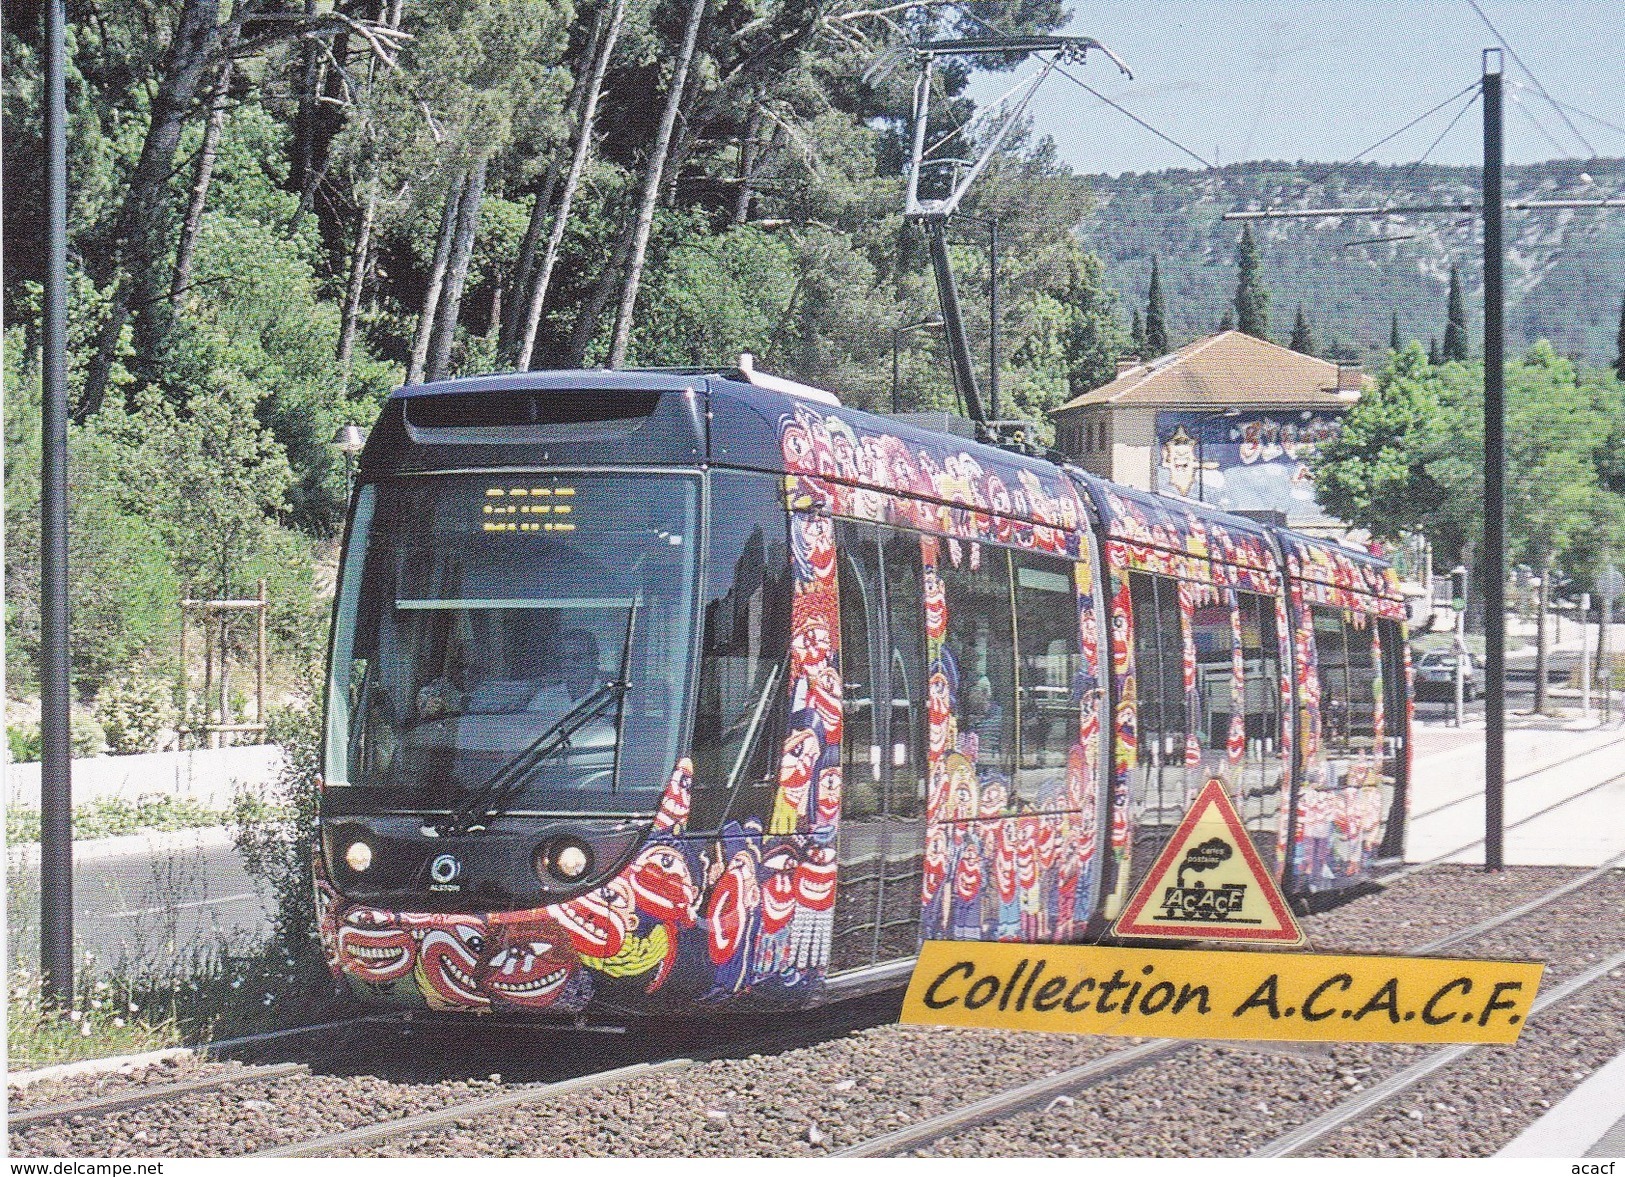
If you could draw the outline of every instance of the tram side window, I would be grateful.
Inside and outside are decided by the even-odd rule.
[[[1064,771],[1070,750],[1078,739],[1078,677],[1080,666],[1077,601],[1071,564],[1063,561],[1020,552],[1011,554],[1015,567],[1015,608],[1020,690],[1020,748],[1016,794],[1029,804],[1042,807],[1053,800],[1044,786],[1064,785]]]
[[[843,818],[870,818],[881,813],[883,806],[882,748],[876,730],[877,706],[873,644],[878,638],[881,584],[876,529],[871,525],[840,521],[836,523],[840,612],[840,670],[842,681],[842,708]]]
[[[1133,619],[1140,756],[1142,765],[1181,764],[1186,728],[1183,686],[1183,657],[1177,582],[1169,578],[1133,571],[1129,575]]]
[[[1322,690],[1322,736],[1329,755],[1353,755],[1371,751],[1375,735],[1377,665],[1373,640],[1373,619],[1364,614],[1315,605],[1312,610]]]
[[[1260,746],[1265,756],[1273,755],[1278,747],[1280,728],[1280,650],[1274,599],[1244,592],[1237,594],[1241,613],[1244,666],[1246,731],[1248,742],[1263,741]]]
[[[940,565],[948,611],[949,631],[944,645],[956,672],[957,729],[962,743],[973,736],[978,778],[986,783],[995,774],[1011,780],[1015,751],[1015,681],[1013,661],[1012,606],[1009,562],[1005,550],[991,545],[947,542],[947,557]]]
[[[1193,637],[1197,662],[1197,683],[1200,706],[1196,735],[1205,749],[1222,750],[1226,748],[1234,703],[1232,656],[1234,637],[1230,607],[1226,598],[1197,603],[1193,613]]]
[[[692,755],[695,769],[693,829],[710,831],[729,816],[738,821],[752,815],[765,819],[777,777],[776,734],[784,731],[784,686],[791,607],[791,581],[787,537],[787,518],[777,486],[770,476],[716,470],[712,476],[712,503],[724,505],[713,513]],[[730,794],[740,793],[729,806]]]

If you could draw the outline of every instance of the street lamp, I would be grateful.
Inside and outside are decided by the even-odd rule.
[[[926,329],[940,329],[945,325],[941,316],[931,316],[924,319],[897,327],[891,330],[892,348],[892,375],[891,406],[893,414],[900,413],[900,340],[902,335],[913,330]]]
[[[353,484],[353,474],[355,458],[365,446],[369,430],[354,424],[348,424],[339,428],[333,439],[333,444],[345,457],[347,496]]]

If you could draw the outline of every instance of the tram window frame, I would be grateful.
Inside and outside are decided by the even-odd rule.
[[[1009,550],[989,543],[949,540],[938,566],[947,608],[948,634],[943,644],[953,655],[957,677],[955,718],[960,735],[979,727],[975,766],[978,779],[985,785],[993,774],[1004,780],[1008,797],[1015,777],[1019,702],[1017,685],[1012,582]],[[968,709],[972,692],[986,678],[990,708],[974,721]],[[988,737],[991,726],[997,725],[997,745]],[[996,719],[988,720],[994,706],[1001,710]],[[986,631],[964,628],[985,623]]]
[[[1073,562],[1028,551],[1010,552],[1014,601],[1015,673],[1019,701],[1015,795],[1024,803],[1037,808],[1044,785],[1063,777],[1069,756],[1078,739],[1078,716],[1081,703],[1081,657],[1077,590]]]
[[[1381,671],[1373,665],[1373,617],[1361,614],[1366,624],[1357,627],[1349,610],[1312,603],[1310,609],[1316,652],[1317,671],[1321,687],[1321,741],[1328,754],[1335,756],[1361,755],[1370,751],[1369,743],[1374,737],[1375,699],[1373,685],[1375,674]],[[1351,633],[1359,635],[1359,645],[1367,670],[1364,677],[1363,698],[1356,694],[1355,651],[1351,643]],[[1369,747],[1358,748],[1355,741],[1363,735]]]
[[[1143,766],[1182,765],[1188,723],[1183,686],[1183,643],[1177,579],[1153,573],[1128,571],[1135,656],[1137,730]]]
[[[882,635],[881,608],[884,586],[879,539],[875,525],[847,519],[835,520],[840,635],[839,665],[842,682],[842,818],[880,818],[885,810],[883,751],[877,724],[875,642]],[[861,607],[854,596],[861,591],[864,597]],[[867,710],[859,715],[859,703],[867,704]],[[858,694],[854,688],[866,690],[867,698]]]
[[[689,825],[696,832],[713,832],[730,820],[767,819],[777,786],[778,755],[787,705],[786,680],[793,593],[787,513],[778,481],[770,474],[716,469],[710,473],[712,507],[702,595],[700,652],[689,753],[694,769],[693,805]],[[722,697],[724,660],[743,658],[749,665],[740,708],[728,719]],[[725,740],[709,745],[712,733],[738,732],[741,740],[753,733],[755,742],[747,761],[739,761],[740,746]],[[724,607],[743,574],[755,581],[753,591],[733,605]],[[751,544],[760,535],[759,554],[752,555]],[[707,713],[715,699],[715,723]],[[737,763],[737,778],[729,782]]]
[[[1280,746],[1281,724],[1281,649],[1275,598],[1239,590],[1236,595],[1242,622],[1244,671],[1244,712],[1248,745],[1251,750],[1255,740],[1263,740],[1262,751],[1266,757],[1274,755]],[[1249,639],[1256,636],[1256,644],[1249,645]]]
[[[1195,734],[1201,747],[1209,751],[1225,752],[1234,703],[1232,685],[1233,668],[1232,653],[1234,646],[1233,611],[1227,594],[1218,589],[1216,601],[1210,589],[1209,599],[1195,603],[1192,612],[1192,641],[1196,656],[1196,676],[1198,707]]]

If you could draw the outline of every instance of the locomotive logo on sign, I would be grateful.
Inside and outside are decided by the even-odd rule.
[[[1292,944],[1304,943],[1304,937],[1267,869],[1260,860],[1220,780],[1210,778],[1113,928],[1118,936]]]

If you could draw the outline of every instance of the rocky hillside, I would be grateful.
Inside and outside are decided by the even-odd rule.
[[[1227,211],[1268,207],[1335,207],[1478,202],[1480,172],[1471,167],[1355,165],[1332,170],[1330,164],[1255,162],[1204,172],[1182,170],[1089,177],[1097,205],[1079,228],[1084,241],[1106,261],[1110,280],[1127,306],[1143,306],[1152,258],[1157,256],[1175,346],[1214,330],[1236,288],[1235,249],[1242,226],[1219,219]],[[1403,339],[1442,338],[1449,268],[1459,265],[1467,290],[1473,350],[1481,349],[1481,232],[1476,216],[1415,214],[1360,218],[1254,222],[1269,290],[1271,335],[1285,343],[1299,303],[1311,319],[1317,351],[1329,356],[1374,362],[1387,345],[1391,313],[1397,312]],[[1508,350],[1546,337],[1561,351],[1598,365],[1614,360],[1625,276],[1625,210],[1512,212],[1507,217]],[[1508,168],[1506,198],[1595,198],[1625,194],[1625,159],[1595,159]]]

